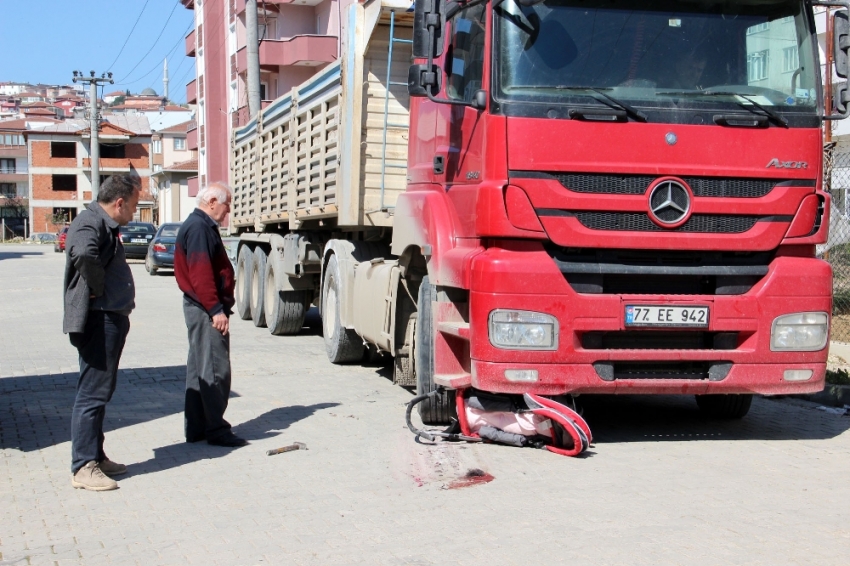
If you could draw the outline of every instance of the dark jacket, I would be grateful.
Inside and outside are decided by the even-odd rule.
[[[234,272],[221,238],[216,222],[202,210],[196,208],[182,224],[176,240],[174,254],[174,272],[178,285],[187,299],[200,306],[211,316],[223,312],[229,317],[232,313],[232,308],[235,303],[234,294]]]
[[[102,208],[98,203],[92,202],[72,222],[66,237],[66,249],[67,253],[64,280],[64,310],[63,333],[78,333],[84,331],[88,313],[93,308],[116,311],[127,315],[134,305],[134,290],[132,276],[125,259],[119,233],[119,225]]]

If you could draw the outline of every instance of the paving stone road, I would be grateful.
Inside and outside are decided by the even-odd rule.
[[[236,450],[182,442],[183,375],[187,346],[179,293],[172,275],[149,276],[140,263],[132,265],[138,297],[116,393],[106,412],[106,449],[111,458],[130,467],[116,492],[94,493],[71,488],[69,428],[76,376],[76,353],[61,332],[61,281],[64,257],[46,246],[0,246],[0,564],[225,564],[375,564],[804,565],[850,565],[850,417],[830,414],[805,401],[756,399],[749,415],[741,422],[706,421],[690,397],[624,397],[586,400],[586,416],[597,440],[587,458],[571,459],[536,450],[483,445],[418,445],[402,423],[409,392],[392,385],[385,366],[332,366],[325,357],[319,317],[312,313],[299,337],[276,337],[244,320],[232,319],[233,396],[226,416],[252,445]],[[493,482],[460,489],[446,489],[472,467],[494,475]],[[310,449],[268,457],[264,451],[298,441]]]

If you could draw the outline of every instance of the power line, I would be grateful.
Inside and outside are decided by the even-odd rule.
[[[160,64],[158,61],[148,72],[138,78],[131,81],[125,80],[115,84],[122,85],[130,85],[145,79],[152,73],[158,69]],[[170,56],[179,45],[184,42],[186,36],[190,29],[195,25],[193,21],[180,36],[177,41],[166,56],[166,58]]]
[[[175,2],[171,12],[168,17],[162,29],[151,47],[139,61],[127,74],[127,76],[131,75],[153,50],[156,46],[158,42],[165,30],[179,3]]]
[[[127,44],[143,14],[148,4],[149,0],[146,0],[144,5],[128,35],[124,43],[116,56],[115,60],[110,64],[107,70],[111,71],[113,66],[118,60],[123,51]]]

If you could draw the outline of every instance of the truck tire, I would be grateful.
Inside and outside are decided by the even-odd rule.
[[[322,294],[322,319],[324,339],[328,359],[335,364],[362,360],[364,352],[364,343],[354,330],[345,328],[341,323],[339,314],[340,306],[339,296],[341,275],[336,255],[331,255],[325,270]]]
[[[732,394],[724,395],[696,395],[696,402],[701,411],[712,418],[725,419],[739,419],[744,417],[748,412],[751,406],[753,394]]]
[[[417,395],[421,395],[432,391],[436,389],[433,379],[434,355],[432,305],[434,290],[430,284],[428,276],[424,276],[420,286],[417,300],[418,314],[415,328],[414,347],[416,384]],[[456,405],[454,391],[445,390],[439,395],[425,400],[417,405],[420,417],[424,424],[429,425],[449,424],[452,418],[456,417]]]
[[[262,327],[266,326],[264,302],[265,294],[265,275],[267,260],[266,252],[259,246],[254,250],[253,257],[252,272],[250,289],[251,293],[250,301],[251,315],[253,322],[256,327]]]
[[[243,246],[239,251],[238,255],[236,273],[235,289],[237,313],[243,321],[251,319],[250,295],[251,285],[251,278],[253,267],[253,251],[247,246]]]
[[[278,273],[274,261],[267,261],[265,270],[264,299],[265,320],[270,333],[274,335],[293,335],[298,333],[303,326],[306,314],[311,302],[311,293],[307,291],[280,291],[276,281],[276,277],[286,277],[285,273]]]

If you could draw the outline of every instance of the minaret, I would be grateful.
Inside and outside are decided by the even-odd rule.
[[[167,57],[164,61],[163,82],[163,92],[166,103],[169,99],[169,94],[168,85],[169,81],[168,74],[168,70]]]

